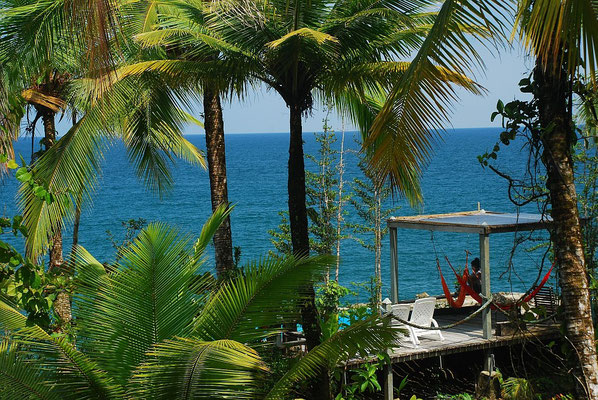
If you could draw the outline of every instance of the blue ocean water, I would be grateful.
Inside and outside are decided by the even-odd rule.
[[[92,206],[84,210],[81,220],[79,242],[99,260],[112,260],[114,251],[106,233],[107,229],[118,235],[122,232],[121,221],[139,218],[170,223],[184,232],[197,236],[211,209],[207,171],[178,161],[173,171],[175,186],[163,200],[148,192],[136,178],[129,165],[123,146],[118,144],[107,152],[103,175]],[[263,256],[273,249],[268,232],[280,223],[278,212],[287,208],[286,182],[287,178],[288,133],[274,134],[232,134],[226,136],[227,163],[230,201],[236,204],[232,219],[233,243],[242,249],[242,264]],[[479,201],[482,208],[490,211],[517,212],[508,199],[506,182],[478,163],[477,156],[492,148],[500,131],[494,128],[462,129],[449,131],[436,147],[436,151],[424,174],[422,182],[424,202],[420,209],[414,210],[400,197],[386,205],[397,205],[401,207],[394,215],[411,215],[421,213],[444,213],[477,209]],[[448,281],[452,281],[449,268],[443,260],[446,254],[454,265],[463,265],[466,250],[478,254],[478,235],[447,233],[436,233],[432,241],[430,232],[399,230],[399,292],[402,299],[412,298],[418,293],[441,294],[442,290],[435,260],[439,255]],[[529,252],[520,247],[514,254],[514,267],[510,270],[507,265],[515,238],[513,234],[491,235],[491,262],[493,290],[526,290],[537,277],[542,250]],[[342,241],[340,279],[342,284],[367,281],[374,273],[374,255],[352,239]],[[498,165],[514,174],[523,171],[527,156],[516,144],[500,154]],[[16,214],[15,203],[16,183],[13,177],[0,182],[0,216]],[[389,293],[389,242],[387,236],[384,241],[382,270],[385,296]],[[347,153],[345,179],[349,181],[361,175],[357,165],[357,157],[354,153]],[[305,132],[305,152],[316,155],[318,146],[312,133]],[[30,140],[22,138],[16,145],[16,150],[29,160]],[[204,136],[188,136],[190,141],[202,149],[206,148]],[[357,133],[349,133],[344,146],[356,149],[353,137]],[[348,221],[356,221],[356,216],[350,205],[346,205]],[[71,239],[65,234],[65,249]],[[524,211],[535,212],[534,205]],[[358,297],[362,301],[366,295],[362,292]],[[334,145],[340,147],[340,140]]]

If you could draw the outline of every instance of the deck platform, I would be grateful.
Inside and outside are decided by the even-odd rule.
[[[440,341],[436,335],[420,337],[420,346],[414,347],[408,337],[403,337],[399,340],[398,347],[389,355],[393,363],[398,363],[439,356],[478,350],[497,348],[530,341],[555,339],[559,337],[558,323],[545,323],[537,325],[528,324],[527,330],[514,335],[504,336],[494,336],[490,339],[483,339],[482,320],[479,316],[458,326],[442,331],[445,341]],[[440,327],[451,324],[463,319],[467,315],[459,314],[452,314],[448,314],[434,316]],[[372,361],[372,359],[354,359],[347,362],[347,366],[355,366]]]

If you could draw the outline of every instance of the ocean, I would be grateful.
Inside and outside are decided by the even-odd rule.
[[[171,192],[161,199],[146,190],[133,173],[122,144],[116,144],[106,154],[102,176],[92,204],[84,210],[81,218],[79,243],[101,261],[113,260],[115,251],[106,232],[111,231],[117,239],[123,236],[122,221],[141,218],[151,221],[163,221],[175,226],[182,232],[197,236],[211,209],[207,171],[178,160],[173,170],[175,184]],[[273,248],[268,231],[277,227],[280,222],[279,212],[287,209],[287,181],[288,133],[269,133],[265,134],[226,134],[229,200],[236,205],[232,217],[233,245],[241,247],[241,264],[263,257]],[[487,211],[516,212],[516,207],[508,200],[507,183],[490,170],[482,168],[477,159],[478,155],[491,150],[501,130],[494,128],[451,129],[435,147],[435,153],[426,169],[422,179],[424,202],[418,209],[412,209],[404,199],[398,197],[387,202],[386,207],[400,206],[394,215],[431,214],[475,210],[480,206]],[[478,235],[399,230],[398,256],[399,260],[399,291],[401,299],[410,299],[423,292],[433,295],[443,294],[435,259],[439,257],[449,285],[453,280],[445,256],[455,265],[463,266],[466,249],[478,256]],[[516,237],[513,233],[492,235],[490,246],[493,291],[525,291],[536,280],[544,249],[530,250],[538,241],[519,246],[514,253],[512,267],[508,264]],[[340,283],[354,289],[353,283],[366,282],[374,273],[374,253],[366,249],[353,239],[344,239],[341,244]],[[525,168],[526,154],[520,143],[515,143],[499,153],[497,165],[517,177]],[[0,182],[0,215],[11,216],[18,212],[15,206],[16,181],[13,176]],[[346,153],[345,187],[350,191],[350,181],[361,176],[356,151]],[[385,236],[382,252],[383,296],[389,296],[389,238]],[[316,156],[318,147],[312,132],[304,132],[305,152]],[[30,139],[22,138],[16,145],[16,149],[26,160],[30,159]],[[356,132],[349,132],[344,146],[357,151]],[[199,148],[205,149],[204,135],[194,135],[187,138]],[[346,204],[347,221],[360,222],[350,204]],[[364,301],[368,295],[361,290],[353,301]],[[70,248],[70,230],[66,230],[64,247]],[[535,206],[530,205],[520,211],[537,212]],[[213,268],[213,259],[209,258],[206,268]],[[533,235],[538,240],[546,236],[538,233]],[[340,135],[338,139],[334,146],[340,148]],[[306,161],[307,167],[313,169],[313,163]],[[554,276],[548,285],[555,286]]]

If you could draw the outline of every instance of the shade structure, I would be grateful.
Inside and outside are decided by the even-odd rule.
[[[548,215],[521,213],[504,213],[481,210],[440,214],[392,217],[387,220],[390,239],[390,253],[391,299],[393,303],[399,302],[398,283],[398,270],[397,229],[412,229],[475,234],[479,234],[479,242],[480,264],[482,275],[482,297],[491,298],[490,265],[490,235],[494,233],[500,233],[546,229],[551,226],[552,220]],[[492,338],[492,330],[490,309],[486,308],[482,313],[482,338],[488,340]],[[392,368],[387,368],[386,372],[385,399],[392,399],[392,385],[393,379]],[[486,352],[484,359],[484,368],[487,372],[492,370],[492,357],[490,352]]]
[[[397,229],[412,229],[476,234],[479,236],[480,263],[482,275],[482,295],[486,298],[491,297],[490,266],[490,235],[494,233],[501,233],[545,229],[550,226],[552,220],[548,215],[521,213],[505,213],[482,210],[442,214],[420,215],[412,216],[392,217],[387,220],[390,233],[391,263],[390,267],[391,285],[391,300],[395,303],[399,301],[398,285]],[[492,337],[491,324],[491,315],[488,308],[482,313],[483,327],[483,336],[488,339]]]

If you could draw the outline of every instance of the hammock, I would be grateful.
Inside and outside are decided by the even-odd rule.
[[[461,286],[461,289],[456,300],[454,300],[446,282],[442,274],[440,263],[438,257],[436,257],[437,267],[440,274],[443,290],[446,299],[449,305],[453,308],[461,308],[464,302],[466,295],[466,291],[462,288],[461,281],[458,277],[458,280]],[[469,252],[466,252],[466,259],[465,264],[466,266],[463,272],[463,275],[461,279],[465,282],[469,281],[468,280],[469,273],[467,268]],[[451,267],[456,275],[456,272],[451,264]]]
[[[448,293],[447,300],[452,307],[459,308],[463,305],[463,300],[459,306],[457,301],[461,298],[461,294],[467,293],[480,304],[485,303],[481,296],[477,293],[467,284],[468,268],[466,264],[464,273],[462,277],[455,270],[447,257],[445,256],[446,259],[461,287],[458,300],[454,301],[451,296],[440,268],[439,261],[438,266],[445,295]],[[509,310],[514,306],[519,306],[523,303],[529,302],[542,288],[548,280],[555,264],[554,262],[538,286],[520,301],[515,304],[503,305],[498,304],[497,306],[493,305],[491,309],[496,309],[497,307],[503,310]]]
[[[439,271],[442,285],[445,297],[449,305],[453,308],[461,308],[464,302],[466,296],[466,292],[461,285],[461,289],[456,300],[453,299],[450,291],[442,274],[440,264],[437,258],[437,267]],[[468,270],[466,269],[463,274],[462,279],[467,283],[468,275]],[[459,280],[460,285],[462,280]]]

